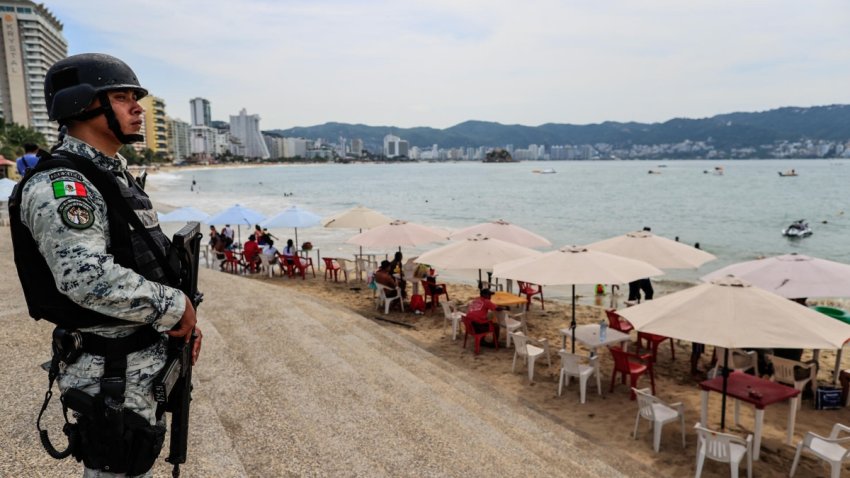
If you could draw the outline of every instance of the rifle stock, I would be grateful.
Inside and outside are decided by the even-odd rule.
[[[179,477],[179,465],[186,462],[188,441],[189,416],[192,386],[192,371],[191,354],[196,338],[194,332],[188,343],[180,338],[170,338],[168,347],[169,361],[155,387],[155,394],[171,415],[169,455],[165,460],[173,465],[172,477]],[[190,222],[174,235],[170,252],[170,258],[174,266],[178,267],[180,282],[178,286],[191,301],[196,311],[204,296],[197,290],[197,286],[200,243],[203,236],[198,222]]]

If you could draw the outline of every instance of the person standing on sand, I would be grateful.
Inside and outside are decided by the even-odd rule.
[[[41,161],[27,180],[19,184],[10,203],[13,244],[18,271],[31,317],[45,319],[59,326],[53,331],[55,353],[50,369],[50,389],[55,378],[63,396],[87,397],[92,411],[77,410],[76,422],[63,430],[79,438],[69,444],[69,452],[85,464],[84,477],[151,476],[150,469],[161,451],[165,428],[152,389],[154,379],[166,364],[166,336],[184,338],[188,344],[193,333],[198,335],[191,353],[193,363],[197,360],[202,341],[191,300],[171,285],[164,258],[171,242],[161,231],[150,200],[127,170],[126,160],[117,152],[123,145],[139,141],[143,110],[137,101],[147,94],[128,65],[109,55],[92,53],[71,56],[57,62],[47,71],[44,86],[49,118],[61,124],[59,143],[53,149],[53,158]],[[43,435],[41,441],[52,456],[62,458]]]

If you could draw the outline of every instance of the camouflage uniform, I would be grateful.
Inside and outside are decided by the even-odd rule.
[[[146,279],[132,270],[117,265],[106,251],[110,240],[106,204],[101,194],[78,172],[61,168],[39,172],[27,182],[23,192],[21,208],[22,222],[31,232],[51,270],[58,290],[85,308],[130,322],[125,325],[97,326],[79,330],[111,338],[130,335],[143,324],[152,324],[160,333],[170,329],[180,320],[185,308],[185,299],[182,291]],[[156,405],[152,391],[152,381],[166,363],[166,342],[163,334],[163,340],[148,348],[128,355],[125,406],[141,415],[154,425]],[[57,383],[63,392],[69,388],[77,388],[91,395],[99,393],[104,363],[104,357],[84,354],[61,374]],[[109,157],[76,138],[66,136],[58,149],[87,158],[106,171],[121,172],[126,171],[126,160],[119,155]],[[83,183],[84,195],[56,197],[55,184],[64,181]],[[137,211],[141,222],[149,228],[157,223],[156,212],[152,211]],[[123,476],[86,468],[85,477]],[[68,216],[70,201],[76,201],[75,215]]]

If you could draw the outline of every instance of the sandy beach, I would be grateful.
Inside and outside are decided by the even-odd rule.
[[[674,361],[667,341],[659,349],[656,376],[657,395],[665,401],[685,403],[687,447],[682,448],[677,424],[665,425],[659,454],[653,451],[650,426],[643,421],[637,441],[631,438],[637,403],[629,400],[628,386],[619,385],[609,394],[611,359],[607,351],[600,352],[603,393],[599,396],[591,380],[586,404],[580,404],[576,381],[557,397],[560,337],[558,330],[568,325],[569,304],[547,300],[545,312],[535,302],[528,317],[529,335],[552,343],[552,367],[538,359],[534,383],[529,384],[524,366],[511,373],[513,350],[484,348],[479,356],[445,333],[443,315],[376,311],[371,290],[362,282],[325,282],[320,271],[304,280],[262,274],[238,276],[204,268],[199,283],[207,297],[198,314],[205,334],[204,352],[197,367],[189,461],[183,468],[184,476],[457,476],[507,474],[566,476],[693,476],[697,438],[691,427],[699,420],[699,379],[689,374],[690,343],[676,343]],[[1,425],[0,476],[68,476],[77,472],[73,460],[54,461],[40,448],[34,423],[48,380],[37,366],[48,359],[50,324],[30,320],[14,273],[0,295],[1,315],[7,331],[0,340],[0,358],[5,364],[0,380],[6,416]],[[787,476],[796,449],[784,443],[788,404],[767,407],[760,461],[754,462],[753,476]],[[794,447],[807,430],[827,435],[834,422],[848,423],[848,410],[816,411],[806,399],[797,415]],[[733,425],[730,404],[726,430],[741,435],[753,432],[753,409],[743,405],[740,426]],[[803,457],[797,476],[828,476],[827,468],[810,457]],[[601,306],[579,305],[578,323],[598,323],[605,315]],[[467,303],[478,292],[473,286],[449,284],[452,303]],[[62,445],[60,413],[55,400],[48,412],[51,437]],[[0,235],[0,263],[14,271],[8,229]],[[830,381],[834,352],[822,352],[819,381]],[[728,465],[707,461],[703,476],[728,476]],[[711,394],[709,425],[718,428],[720,411],[719,395]],[[156,476],[167,476],[171,468],[160,460],[155,469]],[[699,367],[705,371],[710,359],[710,346]],[[842,368],[850,368],[850,357],[845,357]]]

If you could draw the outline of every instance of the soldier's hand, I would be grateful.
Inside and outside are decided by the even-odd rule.
[[[166,332],[170,337],[183,337],[187,344],[191,338],[191,334],[195,327],[197,321],[194,307],[188,297],[185,296],[185,309],[183,314],[175,329]]]
[[[200,352],[203,335],[201,331],[197,326],[194,330],[195,336],[195,340],[193,345],[192,354],[192,365],[194,366],[196,363]]]

